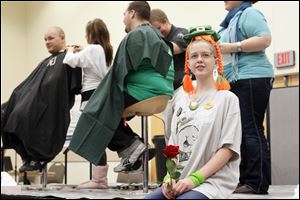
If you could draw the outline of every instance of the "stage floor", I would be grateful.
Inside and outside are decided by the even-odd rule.
[[[20,194],[9,196],[4,196],[1,193],[1,198],[23,198],[57,198],[76,199],[80,198],[91,199],[142,199],[145,195],[142,190],[126,189],[119,189],[121,188],[113,185],[110,189],[104,190],[98,190],[76,189],[75,185],[52,184],[48,184],[46,188],[42,189],[40,185],[32,186],[22,186],[22,190]],[[260,195],[238,194],[232,194],[229,199],[291,199],[295,198],[295,188],[298,186],[292,185],[272,185],[269,189],[269,195]],[[152,190],[150,188],[149,192]]]

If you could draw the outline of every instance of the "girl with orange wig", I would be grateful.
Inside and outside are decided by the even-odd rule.
[[[169,141],[169,145],[179,146],[180,154],[177,156],[178,162],[183,168],[180,172],[181,174],[178,181],[171,180],[169,173],[165,176],[163,185],[152,193],[146,196],[146,199],[174,199],[178,198],[185,199],[200,199],[215,198],[219,199],[228,198],[238,184],[239,172],[239,163],[241,136],[241,128],[239,104],[238,99],[233,93],[229,91],[229,83],[222,77],[223,69],[221,54],[219,47],[216,42],[219,38],[218,34],[211,30],[210,26],[202,26],[190,29],[189,33],[182,38],[189,44],[186,50],[185,76],[183,86],[185,93],[181,93],[180,97],[176,99],[172,121],[171,134]],[[196,78],[196,84],[193,85],[190,72],[194,74]],[[217,77],[212,76],[217,65]],[[172,182],[172,188],[167,186]]]

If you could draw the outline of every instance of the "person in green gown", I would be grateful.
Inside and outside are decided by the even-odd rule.
[[[172,52],[172,44],[165,40],[159,31],[150,25],[149,21],[151,8],[146,1],[135,1],[130,3],[124,14],[124,18],[125,30],[127,34],[120,44],[117,51],[112,67],[91,97],[84,110],[77,124],[70,144],[69,149],[96,165],[101,159],[101,157],[107,147],[112,151],[116,151],[121,159],[121,163],[113,169],[115,172],[128,171],[132,170],[136,163],[144,152],[146,147],[137,134],[127,125],[125,125],[122,118],[124,109],[129,106],[146,99],[160,95],[167,95],[172,97],[174,90],[173,86],[174,74],[174,70]]]

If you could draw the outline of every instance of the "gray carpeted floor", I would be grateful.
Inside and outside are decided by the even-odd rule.
[[[5,195],[1,194],[1,198],[37,198],[57,198],[76,199],[80,198],[89,199],[142,199],[145,195],[142,190],[134,190],[135,186],[130,188],[114,186],[109,189],[105,190],[96,190],[76,189],[76,186],[68,185],[57,185],[49,184],[46,188],[42,189],[40,185],[34,186],[22,186],[22,190],[20,194],[9,195]],[[232,194],[230,198],[233,199],[291,199],[295,198],[294,194],[296,186],[294,185],[271,185],[269,191],[269,195],[260,195],[238,194]]]

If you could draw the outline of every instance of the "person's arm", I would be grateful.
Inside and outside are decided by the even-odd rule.
[[[81,51],[82,49],[83,51],[83,47],[79,45],[70,45],[68,46],[67,47],[67,52],[76,53]]]
[[[263,50],[270,46],[272,38],[268,35],[264,35],[266,36],[257,36],[249,38],[240,42],[240,46],[241,52],[255,52]],[[221,43],[219,44],[221,51],[221,53],[227,54],[230,53],[234,53],[239,52],[239,47],[238,42],[234,43]]]
[[[225,166],[232,157],[233,155],[233,151],[226,147],[221,147],[216,153],[202,168],[198,170],[204,177],[206,179],[207,179],[218,171]],[[191,179],[187,177],[178,181],[174,186],[173,189],[173,196],[177,196],[181,194],[194,188],[196,186],[195,185]]]
[[[176,55],[181,53],[185,50],[181,48],[176,44],[176,43],[172,42],[173,46],[173,49],[174,53],[172,54]]]
[[[173,49],[174,53],[172,54],[176,55],[181,53],[184,52],[187,46],[188,45],[184,42],[183,37],[183,35],[187,34],[187,30],[186,32],[183,28],[177,35],[176,37],[172,39]]]
[[[226,147],[221,147],[216,153],[199,171],[204,175],[205,179],[209,178],[212,175],[218,171],[226,165],[233,155],[233,151]]]
[[[83,68],[87,67],[91,65],[91,61],[90,60],[94,54],[93,52],[96,52],[92,46],[88,46],[85,48],[84,49],[80,46],[76,45],[77,46],[68,46],[67,49],[68,50],[65,57],[63,61],[64,64],[68,64],[69,66],[73,68],[78,67]]]

